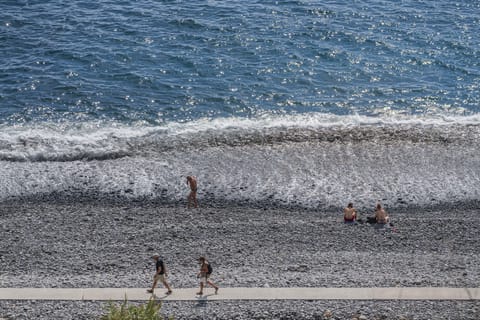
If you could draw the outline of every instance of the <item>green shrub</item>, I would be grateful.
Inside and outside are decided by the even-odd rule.
[[[107,308],[107,314],[103,315],[100,319],[103,320],[158,320],[163,319],[159,313],[161,308],[161,302],[156,302],[152,297],[148,303],[139,305],[128,305],[126,299],[122,304],[118,305],[112,302],[110,302]]]

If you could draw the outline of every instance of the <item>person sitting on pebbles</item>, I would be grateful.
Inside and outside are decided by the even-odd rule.
[[[353,203],[348,203],[347,207],[344,210],[344,223],[355,223],[355,222],[357,218],[357,212],[355,208],[353,207]]]
[[[388,224],[390,220],[388,215],[386,211],[383,208],[380,203],[377,203],[375,210],[375,219],[377,224],[380,225],[384,225]]]

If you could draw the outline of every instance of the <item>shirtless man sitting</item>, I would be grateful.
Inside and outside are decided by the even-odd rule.
[[[387,224],[389,221],[389,217],[385,210],[382,207],[380,203],[377,203],[377,205],[375,211],[375,217],[377,224]]]
[[[190,208],[191,208],[192,201],[193,203],[195,208],[198,208],[198,204],[196,196],[197,196],[197,182],[196,177],[192,176],[187,176],[187,185],[189,185],[191,191],[190,192],[187,198],[188,203],[187,207]]]
[[[347,207],[344,210],[344,222],[347,223],[355,222],[357,215],[356,209],[354,208],[353,207],[353,203],[349,203]]]

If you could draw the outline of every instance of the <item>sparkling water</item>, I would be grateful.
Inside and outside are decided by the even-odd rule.
[[[240,202],[263,202],[314,207],[342,206],[351,201],[369,207],[379,200],[394,206],[478,200],[480,176],[479,124],[480,78],[480,4],[476,1],[181,1],[49,1],[7,0],[0,3],[0,167],[1,200],[28,197],[90,197],[102,199],[160,199],[174,202],[186,197],[185,175],[199,176],[199,199]]]

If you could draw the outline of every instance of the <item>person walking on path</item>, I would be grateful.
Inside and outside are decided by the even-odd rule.
[[[164,285],[167,290],[166,295],[168,295],[172,293],[172,292],[171,288],[166,280],[167,271],[164,262],[160,258],[159,254],[155,254],[151,257],[155,262],[155,267],[156,271],[154,277],[153,284],[151,288],[152,289],[147,290],[148,293],[152,293],[153,294],[159,280],[163,285]]]
[[[190,188],[190,192],[187,198],[188,203],[186,207],[191,208],[192,202],[195,208],[198,208],[197,195],[197,181],[195,176],[187,176],[187,186],[188,184]]]
[[[215,290],[215,294],[217,294],[219,289],[219,287],[217,286],[209,279],[211,274],[213,270],[210,264],[206,259],[206,258],[202,256],[198,260],[200,264],[200,270],[197,275],[198,278],[200,278],[200,291],[196,294],[199,295],[203,295],[203,291],[204,287],[208,284],[214,288]]]

